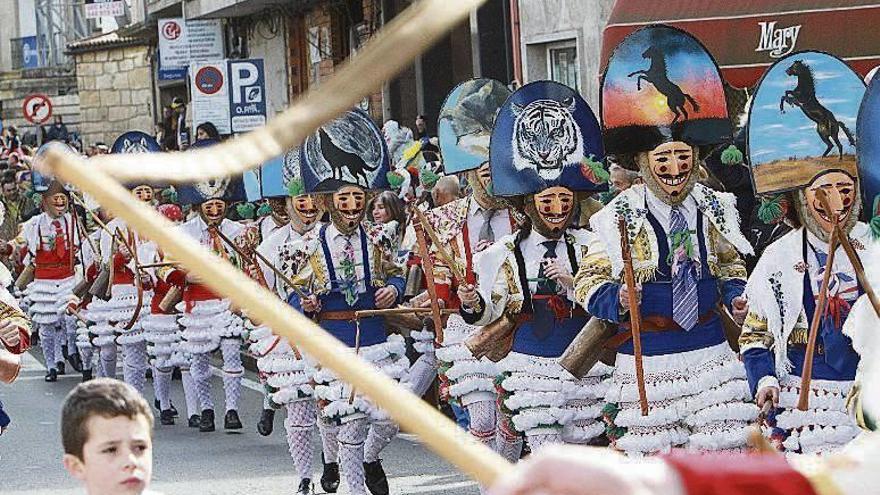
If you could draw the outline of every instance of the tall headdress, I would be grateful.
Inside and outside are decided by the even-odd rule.
[[[44,193],[49,192],[51,193],[64,192],[70,189],[69,185],[65,184],[54,177],[42,173],[37,169],[41,169],[40,163],[49,149],[57,149],[66,152],[73,152],[72,148],[68,145],[60,141],[50,141],[40,146],[35,154],[33,158],[31,176],[31,180],[33,191],[37,193]]]
[[[778,61],[768,69],[759,83],[752,100],[747,129],[747,146],[751,173],[755,192],[761,196],[807,187],[816,176],[831,170],[841,170],[854,178],[858,178],[855,143],[857,118],[865,87],[860,77],[840,59],[822,52],[806,51],[792,54]]]
[[[262,198],[272,198],[295,197],[305,193],[301,170],[301,147],[288,150],[285,154],[267,162],[261,167],[260,176],[260,185]]]
[[[122,134],[115,140],[110,149],[110,153],[152,153],[161,151],[161,147],[154,137],[141,131],[134,130]],[[143,181],[131,182],[124,185],[130,189],[142,185],[150,185],[156,187],[165,187],[160,184],[155,184]]]
[[[367,113],[359,109],[353,109],[325,124],[315,133],[307,138],[302,146],[300,163],[305,192],[310,193],[333,192],[347,185],[354,185],[365,189],[380,190],[389,188],[387,179],[390,163],[388,150],[382,133]]]
[[[586,102],[571,88],[552,81],[538,81],[523,86],[509,97],[499,111],[491,137],[490,150],[490,163],[494,195],[505,197],[532,194],[553,186],[563,186],[575,191],[606,191],[608,175],[602,163],[604,159],[601,133],[597,119]]]
[[[731,141],[732,134],[720,71],[711,55],[698,40],[686,32],[664,25],[656,25],[643,28],[628,35],[613,51],[603,77],[600,99],[606,152],[610,154],[626,154],[649,151],[666,142],[680,141],[695,146],[709,146]]]
[[[498,112],[511,93],[505,85],[493,79],[480,78],[466,81],[459,84],[447,95],[438,119],[438,135],[440,148],[443,156],[445,174],[451,174],[476,169],[489,160],[489,149],[492,132]]]
[[[218,199],[223,200],[229,203],[233,202],[244,201],[246,198],[243,181],[241,175],[219,178],[192,184],[177,186],[178,196],[178,202],[182,205],[190,204],[195,205],[200,204],[212,199]],[[196,148],[207,147],[218,143],[218,141],[211,139],[197,141],[190,148]]]
[[[870,208],[868,214],[873,229],[875,222],[880,229],[880,220],[873,221],[873,217],[880,215],[880,175],[880,79],[876,73],[867,87],[859,109],[856,132],[857,136],[857,164],[865,208]]]

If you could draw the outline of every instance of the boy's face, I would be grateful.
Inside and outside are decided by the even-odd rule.
[[[82,460],[71,454],[64,454],[65,467],[71,475],[83,482],[89,495],[132,494],[139,495],[149,487],[152,470],[152,447],[150,429],[146,418],[140,415],[133,419],[122,416],[111,418],[96,416],[89,418],[86,423],[88,438],[83,447]]]

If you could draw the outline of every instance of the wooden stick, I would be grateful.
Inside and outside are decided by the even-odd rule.
[[[838,222],[835,228],[837,233],[837,237],[854,269],[859,283],[869,300],[876,314],[880,319],[880,304],[874,291],[865,274],[863,264],[855,251],[849,238],[843,231]],[[830,212],[831,208],[824,190],[818,189],[815,195],[826,212]]]
[[[359,319],[377,316],[384,316],[402,314],[425,314],[434,312],[432,308],[397,307],[397,308],[366,310],[355,311],[354,316],[355,319]],[[455,310],[443,309],[439,311],[442,314],[453,314],[458,312]]]
[[[425,445],[483,485],[489,486],[511,472],[512,466],[490,448],[481,444],[435,409],[354,354],[352,350],[303,315],[299,313],[219,257],[210,253],[194,239],[181,235],[172,223],[146,204],[135,199],[121,186],[100,170],[86,164],[82,158],[51,149],[47,154],[46,165],[55,175],[87,192],[144,236],[153,240],[168,254],[178,260],[190,271],[200,277],[211,290],[229,299],[280,335],[295,343],[342,379],[349,383],[385,411],[405,429],[418,435]]]
[[[168,261],[170,262],[160,262],[144,264],[139,264],[139,269],[144,270],[152,268],[156,268],[174,266],[179,266],[181,263],[175,262]]]
[[[833,226],[829,241],[829,251],[825,266],[825,270],[816,305],[814,311],[808,336],[808,340],[801,377],[801,388],[798,403],[798,409],[802,411],[808,410],[812,368],[819,327],[825,311],[827,300],[828,287],[838,241],[838,227],[837,214],[833,220]]]
[[[421,259],[426,284],[426,288],[430,301],[430,307],[435,334],[435,343],[442,344],[444,337],[442,318],[436,288],[436,283],[434,277],[434,264],[429,252],[423,227],[428,220],[423,215],[418,222],[413,222],[413,226]],[[419,211],[418,204],[414,204],[412,210]]]
[[[371,38],[367,44],[346,62],[334,69],[334,75],[308,92],[288,109],[271,120],[266,126],[209,148],[178,153],[151,153],[149,161],[135,154],[120,154],[96,157],[90,160],[92,168],[104,170],[124,182],[136,177],[158,181],[163,180],[177,183],[192,182],[239,174],[301,145],[306,137],[316,131],[318,127],[357,105],[366,97],[373,94],[398,73],[410,66],[415,59],[476,10],[486,0],[421,0],[396,16]]]
[[[446,250],[445,245],[440,241],[436,232],[424,213],[418,207],[414,207],[413,210],[421,225],[424,232],[427,233],[432,243],[436,248],[438,254],[449,267],[454,277],[462,282],[466,280],[465,275],[459,268],[455,259]]]
[[[627,289],[630,317],[630,321],[634,353],[635,372],[641,412],[642,416],[648,416],[648,404],[645,385],[640,333],[641,325],[641,316],[639,303],[636,290],[634,271],[632,265],[631,250],[628,239],[626,220],[621,216],[618,220],[621,250],[621,255],[623,260],[624,280]]]

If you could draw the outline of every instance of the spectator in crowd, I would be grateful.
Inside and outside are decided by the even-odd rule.
[[[211,139],[216,140],[220,140],[220,135],[216,127],[213,123],[209,122],[203,122],[197,126],[196,131],[196,141],[199,141]]]
[[[460,183],[458,177],[452,175],[448,175],[440,178],[436,183],[431,193],[435,207],[441,206],[460,198]]]
[[[19,224],[32,215],[35,209],[34,203],[28,199],[20,190],[16,178],[16,174],[11,170],[5,172],[0,180],[0,187],[2,187],[2,199],[0,199],[5,209],[5,216],[3,221],[0,225],[0,240],[5,241],[13,240],[17,236]]]
[[[21,144],[20,140],[18,136],[17,128],[14,126],[10,126],[4,130],[3,140],[4,142],[4,147],[11,152],[20,149]]]
[[[64,402],[61,415],[61,433],[64,452],[63,461],[66,470],[83,484],[88,495],[141,494],[146,492],[151,481],[153,460],[152,439],[154,418],[149,406],[145,400],[134,388],[118,380],[107,378],[98,378],[79,385],[70,392]]]
[[[390,191],[383,191],[368,204],[367,211],[370,212],[372,220],[376,224],[386,224],[392,221],[397,221],[396,230],[398,239],[402,239],[403,231],[407,223],[405,209],[403,201]]]
[[[170,107],[172,111],[172,117],[174,124],[174,136],[177,150],[184,150],[189,147],[190,141],[190,137],[189,130],[186,126],[186,105],[181,97],[174,97],[171,103]]]
[[[50,141],[61,141],[67,143],[70,137],[67,127],[63,122],[63,119],[61,115],[55,115],[53,125],[48,129],[46,138]]]
[[[609,167],[610,177],[610,185],[617,193],[621,192],[631,187],[632,185],[640,182],[640,177],[638,172],[636,171],[629,170],[617,164],[613,164]]]

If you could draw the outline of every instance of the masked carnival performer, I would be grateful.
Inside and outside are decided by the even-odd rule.
[[[190,372],[195,384],[201,410],[199,430],[203,432],[215,431],[214,403],[211,391],[210,355],[219,348],[223,362],[222,374],[226,410],[223,427],[228,430],[242,429],[242,425],[238,414],[238,404],[241,393],[241,381],[244,370],[240,353],[244,328],[240,317],[230,311],[230,302],[211,291],[194,276],[177,267],[163,275],[162,279],[182,290],[183,300],[176,308],[183,313],[178,321],[183,327],[181,351],[191,357]],[[181,186],[178,190],[180,204],[190,204],[198,209],[198,215],[180,226],[181,232],[194,238],[209,250],[236,266],[241,266],[241,261],[232,244],[245,229],[243,225],[225,218],[229,204],[244,200],[244,187],[240,176],[209,181],[190,186]],[[210,146],[214,141],[205,140],[194,143],[193,147]]]
[[[16,355],[21,354],[28,350],[31,344],[31,330],[32,326],[30,318],[23,311],[14,297],[6,288],[13,284],[13,278],[5,264],[0,264],[0,343],[5,351]],[[6,215],[6,208],[0,203],[0,224]],[[5,251],[11,254],[14,249],[14,245],[3,246]]]
[[[604,77],[601,97],[606,151],[622,165],[639,170],[645,183],[622,192],[591,219],[591,227],[602,243],[583,260],[575,282],[577,299],[592,315],[620,325],[616,336],[604,345],[618,350],[606,407],[608,434],[615,447],[630,454],[653,453],[680,446],[703,450],[739,448],[745,445],[748,425],[758,414],[750,399],[743,369],[726,338],[721,319],[729,309],[740,321],[745,315],[744,290],[746,271],[739,253],[752,253],[752,248],[741,233],[734,196],[709,189],[696,181],[701,160],[713,147],[730,139],[731,134],[722,82],[714,60],[696,39],[678,29],[653,25],[630,34],[613,52]],[[630,322],[635,310],[641,317],[641,345],[647,413],[641,411]],[[636,287],[628,289],[623,280],[622,242],[629,244]],[[640,294],[638,307],[629,307],[629,290]],[[626,239],[621,239],[619,220],[625,221]]]
[[[780,408],[770,415],[771,438],[787,452],[812,453],[833,450],[854,438],[859,431],[846,413],[845,401],[854,379],[860,358],[849,337],[841,331],[851,305],[864,290],[859,284],[854,267],[840,242],[834,242],[833,263],[829,263],[833,227],[836,222],[860,258],[874,242],[869,226],[858,221],[862,203],[855,153],[854,125],[865,89],[861,78],[841,60],[821,52],[801,52],[778,61],[767,71],[755,94],[749,118],[748,146],[753,181],[757,194],[769,196],[786,191],[787,221],[795,228],[766,248],[749,280],[746,291],[750,309],[740,341],[751,389],[760,407],[769,402]],[[813,325],[818,325],[809,384],[809,402],[805,410],[798,407],[810,331]],[[876,109],[866,108],[865,115],[876,114]],[[831,77],[816,78],[818,71]],[[864,166],[870,166],[870,158],[865,157]]]
[[[260,326],[250,332],[250,351],[256,358],[261,381],[266,389],[263,415],[257,427],[261,434],[270,435],[276,408],[286,408],[287,416],[284,423],[289,449],[300,483],[297,493],[312,494],[312,437],[316,426],[317,408],[312,380],[315,372],[315,364],[298,350],[291,347],[286,339],[274,335],[268,327]],[[292,289],[283,279],[292,276],[290,264],[284,265],[279,256],[281,249],[287,249],[319,224],[321,212],[317,206],[313,195],[305,194],[300,169],[300,148],[289,150],[283,157],[263,166],[261,172],[262,195],[268,198],[274,209],[280,203],[285,209],[281,212],[273,211],[273,215],[284,220],[283,224],[263,240],[256,251],[276,269],[286,268],[288,274],[280,278],[262,259],[258,259],[259,265],[258,281],[287,301]],[[336,485],[325,487],[325,491],[335,492]],[[335,448],[332,460],[335,466]],[[338,470],[335,482],[338,486]]]
[[[200,417],[198,396],[190,370],[190,361],[187,354],[181,350],[182,333],[175,307],[182,293],[163,278],[163,274],[167,274],[177,266],[167,257],[161,249],[155,249],[152,259],[145,258],[145,263],[161,265],[148,270],[152,277],[154,286],[152,300],[143,310],[146,314],[142,317],[141,326],[144,331],[144,337],[148,343],[147,349],[153,378],[157,406],[160,411],[160,424],[165,425],[173,425],[177,412],[171,401],[172,374],[175,367],[179,367],[187,409],[188,426],[199,427]],[[167,219],[176,225],[183,221],[183,215],[180,206],[175,204],[158,205],[157,210]]]
[[[149,276],[138,268],[142,260],[152,258],[156,249],[155,244],[141,237],[120,218],[115,218],[107,222],[100,235],[100,248],[103,266],[109,271],[108,290],[109,296],[107,300],[95,299],[89,305],[88,313],[91,318],[106,322],[106,327],[112,327],[112,333],[99,330],[102,334],[99,338],[102,356],[109,351],[115,359],[116,344],[122,348],[123,375],[124,381],[143,394],[146,384],[147,346],[140,323],[140,317],[144,306],[149,307],[152,295],[152,282]],[[159,145],[150,135],[137,131],[130,131],[117,138],[111,149],[113,153],[144,153],[160,151]],[[126,186],[139,200],[149,203],[153,200],[153,189],[150,184],[134,183]]]
[[[468,283],[459,287],[458,294],[462,302],[461,314],[467,323],[486,326],[481,333],[504,325],[512,334],[512,350],[499,364],[499,404],[504,415],[500,427],[503,438],[525,433],[530,446],[536,450],[549,443],[569,442],[586,443],[602,435],[601,410],[609,368],[598,364],[582,381],[577,381],[558,364],[558,359],[589,318],[573,299],[573,279],[579,259],[585,256],[594,238],[588,231],[570,227],[576,214],[577,193],[601,190],[606,187],[599,178],[604,175],[601,133],[594,114],[580,96],[568,87],[549,81],[540,81],[525,86],[513,93],[499,112],[491,138],[490,167],[494,194],[516,202],[528,219],[517,233],[501,238],[475,258],[478,290]]]
[[[28,312],[39,335],[47,369],[46,381],[53,382],[57,380],[57,375],[64,370],[62,345],[68,345],[71,350],[76,347],[76,325],[72,317],[66,314],[67,305],[77,280],[76,267],[79,262],[79,247],[80,237],[76,227],[76,217],[71,214],[69,194],[64,184],[56,179],[44,176],[34,170],[32,177],[34,191],[42,194],[41,205],[42,212],[23,225],[22,237],[27,249],[29,262],[24,270],[33,270],[33,280],[24,292],[29,302]],[[35,155],[35,163],[49,146],[63,146],[68,151],[67,147],[58,143],[48,143]],[[69,340],[68,333],[73,337]]]
[[[368,191],[387,188],[388,152],[380,131],[364,111],[352,110],[326,125],[304,142],[301,159],[302,173],[306,193],[323,193],[320,198],[330,215],[331,222],[306,234],[301,241],[286,246],[279,251],[280,266],[293,266],[294,282],[307,297],[302,300],[296,292],[291,295],[290,304],[316,319],[322,327],[394,379],[404,380],[409,366],[401,335],[387,336],[382,317],[367,317],[354,322],[354,311],[389,308],[400,302],[404,292],[403,269],[398,263],[392,233],[363,223]],[[352,494],[366,494],[365,480],[372,494],[388,493],[387,482],[378,454],[396,434],[398,428],[388,417],[325,368],[315,375],[316,395],[322,405],[321,414],[339,425],[337,436],[341,471]]]
[[[449,309],[458,309],[460,305],[456,291],[461,283],[475,283],[473,256],[511,232],[511,218],[505,202],[491,195],[491,174],[489,168],[489,142],[496,115],[510,92],[502,83],[491,79],[474,79],[458,84],[447,97],[438,120],[440,144],[445,161],[444,168],[446,174],[459,174],[465,177],[473,192],[469,195],[427,211],[426,216],[442,247],[458,266],[460,273],[466,274],[467,281],[457,280],[450,269],[448,259],[439,255],[438,247],[432,243],[429,247],[437,298]],[[442,341],[438,340],[436,354],[440,362],[441,378],[451,398],[468,411],[470,433],[480,441],[496,449],[496,397],[494,381],[497,371],[496,365],[486,357],[476,360],[464,342],[479,328],[466,323],[460,315],[452,314],[445,322]],[[412,332],[419,350],[427,357],[432,357],[435,345],[433,332]],[[518,456],[521,445],[520,435],[512,435],[504,445],[504,438],[499,439],[510,461]],[[427,381],[412,375],[411,380],[418,391],[417,381]],[[428,299],[425,292],[416,301]],[[432,237],[424,235],[425,241],[430,242]],[[428,338],[417,339],[425,333]]]
[[[67,312],[74,316],[77,311],[80,317],[75,320],[77,331],[76,344],[82,367],[82,381],[84,382],[92,379],[94,375],[94,361],[99,355],[99,349],[93,344],[94,336],[90,333],[89,322],[84,315],[93,296],[83,289],[82,293],[74,293],[71,297]],[[91,219],[90,215],[98,215],[98,210],[84,211],[85,207],[81,206],[85,215],[79,216],[77,226],[82,239],[81,248],[81,258],[86,284],[84,288],[90,288],[95,282],[99,273],[102,262],[102,257],[100,251],[100,238],[101,232],[96,223]],[[78,209],[74,207],[74,213],[79,214]]]

